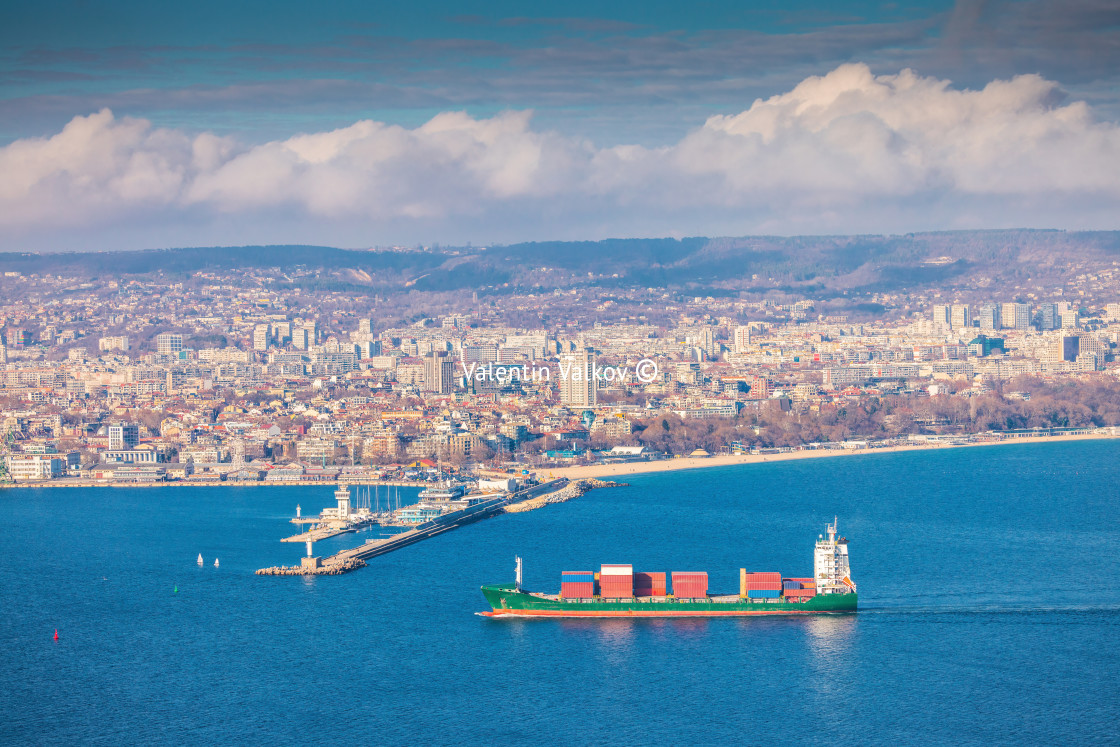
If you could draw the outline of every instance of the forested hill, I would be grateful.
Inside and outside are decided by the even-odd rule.
[[[926,287],[947,288],[1008,283],[1060,284],[1070,273],[1093,272],[1120,260],[1120,232],[1074,232],[1031,230],[932,232],[899,236],[851,236],[623,239],[580,242],[534,242],[504,246],[358,250],[304,245],[213,247],[86,253],[0,254],[0,270],[90,278],[152,274],[191,274],[202,271],[254,270],[282,277],[286,273],[314,273],[320,281],[369,287],[388,292],[398,289],[429,291],[564,288],[587,286],[673,288],[721,295],[779,290],[820,297],[847,292],[888,292]]]

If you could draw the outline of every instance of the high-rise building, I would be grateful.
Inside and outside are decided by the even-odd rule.
[[[424,358],[424,391],[440,394],[449,394],[452,390],[454,370],[452,360],[445,351],[437,351],[427,354]]]
[[[997,330],[1001,328],[1001,309],[999,305],[994,303],[987,303],[980,306],[978,320],[980,328],[986,330]]]
[[[273,325],[272,334],[276,344],[279,346],[284,346],[292,341],[292,325],[290,321],[278,322]]]
[[[735,353],[743,353],[751,346],[751,328],[747,325],[735,327],[733,338],[733,348]]]
[[[269,324],[259,324],[254,327],[253,338],[253,344],[254,350],[263,351],[268,349],[271,335],[270,334],[271,329]]]
[[[970,308],[964,304],[953,304],[950,308],[950,326],[955,330],[971,327]]]
[[[108,451],[128,450],[133,449],[139,444],[139,430],[137,425],[121,424],[108,426]]]
[[[302,350],[306,350],[310,348],[313,343],[312,338],[308,330],[302,326],[294,326],[291,331],[291,343],[294,348]]]
[[[711,357],[717,352],[714,329],[710,326],[705,326],[697,336],[697,342],[699,347],[701,347],[707,357]]]
[[[1028,329],[1031,325],[1031,305],[1024,303],[1011,302],[1002,304],[1001,313],[1001,317],[1002,328],[1023,330]]]
[[[376,356],[380,356],[382,351],[382,346],[380,340],[374,340],[357,343],[357,351],[360,359],[368,359]]]
[[[164,333],[156,336],[157,352],[160,354],[178,356],[183,348],[183,338],[182,334]]]
[[[1044,303],[1040,305],[1040,311],[1039,330],[1051,330],[1058,329],[1060,324],[1059,314],[1057,305],[1053,303]]]
[[[933,312],[932,321],[935,323],[939,323],[949,327],[951,322],[950,315],[950,306],[939,304],[933,306]]]
[[[561,402],[567,406],[588,407],[596,405],[597,384],[594,374],[596,359],[594,351],[585,348],[583,351],[561,355],[559,370],[559,385]]]
[[[1059,315],[1060,323],[1060,327],[1064,329],[1076,328],[1079,323],[1079,314],[1077,310],[1061,311]]]

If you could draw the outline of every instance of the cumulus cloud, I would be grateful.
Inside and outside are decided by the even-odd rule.
[[[584,140],[532,129],[529,112],[506,112],[485,119],[448,111],[413,129],[372,121],[250,146],[208,133],[192,135],[103,111],[73,119],[60,133],[47,138],[17,140],[0,151],[0,222],[11,249],[63,227],[110,231],[140,220],[181,224],[184,214],[199,223],[235,219],[243,227],[259,225],[260,241],[284,240],[270,233],[268,215],[281,213],[302,223],[311,241],[316,229],[345,225],[374,244],[386,225],[425,240],[437,224],[451,241],[458,223],[506,240],[569,236],[741,233],[957,228],[964,223],[1101,227],[1095,208],[1120,198],[1120,126],[1096,120],[1084,102],[1066,102],[1058,85],[1033,74],[995,81],[975,91],[908,71],[875,77],[866,65],[850,64],[805,80],[786,93],[758,100],[739,114],[714,116],[676,143],[657,148],[633,145],[599,148]],[[892,211],[920,222],[906,227],[884,216]],[[188,235],[165,235],[161,245],[191,243]]]

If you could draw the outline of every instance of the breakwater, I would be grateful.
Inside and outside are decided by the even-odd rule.
[[[566,478],[561,478],[507,495],[487,499],[467,508],[449,513],[405,531],[386,538],[371,540],[357,547],[344,550],[326,558],[309,557],[303,559],[299,566],[282,566],[258,569],[257,575],[281,576],[310,575],[335,575],[357,569],[366,565],[365,560],[396,550],[453,529],[503,513],[508,506],[564,492],[564,496],[559,500],[568,500],[594,487],[612,484],[597,480],[580,480],[581,485],[570,491],[572,486]]]

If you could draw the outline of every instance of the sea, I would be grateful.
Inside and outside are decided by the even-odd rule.
[[[484,520],[373,560],[355,573],[325,577],[257,577],[257,567],[297,563],[304,545],[281,543],[299,504],[305,516],[333,503],[333,487],[193,487],[0,490],[0,744],[678,745],[719,744],[1115,744],[1120,736],[1120,440],[947,449],[800,460],[631,476],[628,487],[594,490],[570,502]],[[813,543],[835,516],[849,548],[861,609],[852,615],[731,619],[611,620],[488,619],[479,585],[513,581],[515,556],[523,557],[526,588],[554,592],[563,570],[595,570],[603,563],[630,563],[642,571],[708,571],[712,591],[736,591],[740,568],[811,576]],[[379,536],[375,530],[315,544],[320,555]]]

